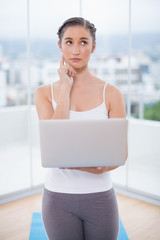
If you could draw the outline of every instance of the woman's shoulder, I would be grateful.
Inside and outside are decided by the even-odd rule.
[[[108,108],[108,112],[109,110],[111,105],[116,104],[116,105],[120,102],[122,101],[122,96],[120,90],[115,86],[109,83],[108,82],[105,90],[105,99],[106,105]]]
[[[108,82],[107,86],[106,90],[107,88],[106,92],[107,90],[109,94],[112,95],[116,96],[117,95],[121,94],[120,90],[115,86],[109,83]]]
[[[105,86],[106,85],[106,89],[105,89],[107,93],[111,95],[111,96],[115,95],[113,96],[117,95],[117,96],[121,94],[120,90],[115,86],[112,84],[101,79],[97,77],[95,77],[95,79],[97,83],[98,84],[102,86]],[[107,85],[105,84],[107,83]]]
[[[106,82],[105,81],[101,79],[96,76],[92,75],[92,79],[93,83],[97,86],[104,87],[104,86]]]
[[[37,96],[38,98],[38,96],[42,97],[43,96],[47,96],[49,92],[50,87],[49,83],[48,85],[42,85],[37,87],[35,91],[35,96]]]
[[[37,87],[35,91],[35,95],[46,96],[50,96],[51,92],[51,84],[43,84],[45,85],[41,85]],[[57,85],[59,81],[55,81],[57,82],[54,82],[54,85]]]

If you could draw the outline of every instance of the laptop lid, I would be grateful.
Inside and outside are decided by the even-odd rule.
[[[40,120],[39,123],[40,135],[40,139],[41,159],[43,167],[84,167],[107,166],[119,166],[125,164],[127,147],[127,127],[128,123],[126,119],[118,119],[96,120],[74,120],[63,119],[59,120]]]

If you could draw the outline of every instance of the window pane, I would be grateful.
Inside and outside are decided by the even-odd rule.
[[[136,81],[132,81],[131,101],[132,105],[132,116],[136,118],[160,121],[160,18],[159,11],[160,5],[159,1],[155,0],[151,1],[147,0],[142,0],[138,1],[132,1],[132,59],[131,63],[132,67],[132,71],[136,71],[139,76]]]
[[[138,82],[132,82],[131,94],[132,112],[132,116],[138,118],[156,120],[160,121],[160,16],[159,12],[160,6],[160,2],[155,0],[151,1],[147,0],[141,0],[137,1],[132,1],[132,43],[133,47],[132,52],[132,60],[131,65],[133,71],[135,66],[139,69],[140,75]],[[160,167],[159,160],[160,152],[159,148],[160,136],[160,123],[141,120],[137,121],[132,120],[130,124],[130,131],[129,140],[130,144],[128,181],[129,187],[136,189],[140,191],[158,196],[160,196]]]
[[[0,16],[0,161],[1,165],[0,170],[0,182],[2,183],[0,189],[0,195],[23,189],[30,187],[30,165],[29,156],[28,133],[28,107],[26,106],[27,102],[27,88],[26,65],[26,6],[26,0],[19,0],[11,1],[5,0],[7,1],[1,1]]]
[[[2,183],[0,189],[0,195],[6,194],[40,184],[44,182],[44,170],[41,166],[40,158],[39,139],[38,119],[34,104],[34,93],[35,89],[38,85],[47,84],[58,79],[57,69],[59,65],[61,54],[58,48],[57,41],[57,31],[59,26],[68,18],[75,16],[79,16],[80,10],[80,0],[68,0],[70,1],[59,0],[56,4],[51,0],[39,0],[30,1],[31,63],[30,71],[31,79],[31,83],[29,87],[31,91],[31,113],[28,105],[28,86],[26,54],[27,18],[27,1],[14,0],[12,1],[1,1],[0,16],[0,160],[1,164],[0,171],[0,180]],[[132,1],[132,40],[131,75],[131,87],[130,91],[131,105],[131,116],[135,118],[159,120],[160,106],[160,31],[159,2],[155,0],[151,1],[141,0],[139,1]],[[97,0],[86,0],[82,2],[82,16],[94,23],[97,29],[97,47],[91,58],[90,67],[91,71],[100,78],[113,84],[119,88],[127,106],[128,87],[128,0],[119,1],[115,0],[100,0],[100,4],[97,4]],[[160,152],[158,147],[160,132],[159,133],[160,126],[158,122],[154,122],[131,119],[129,125],[129,152],[128,167],[121,167],[112,172],[114,183],[129,187],[157,197],[160,196],[159,160]],[[31,119],[31,126],[29,126],[29,119]],[[30,140],[30,130],[32,135]]]

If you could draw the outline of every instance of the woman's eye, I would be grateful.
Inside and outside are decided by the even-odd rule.
[[[66,45],[71,45],[73,43],[70,41],[65,42],[68,44]]]
[[[80,42],[83,44],[81,45],[86,45],[88,43],[85,41]]]

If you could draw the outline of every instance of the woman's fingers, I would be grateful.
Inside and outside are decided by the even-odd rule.
[[[65,64],[67,65],[64,65],[64,67],[66,71],[66,72],[68,75],[73,77],[76,73],[76,72],[73,67],[72,68],[69,64]]]
[[[62,54],[60,62],[60,67],[63,67],[64,65],[64,56]]]
[[[60,68],[57,70],[60,77],[61,82],[67,83],[65,82],[67,82],[72,85],[73,83],[73,77],[75,76],[76,72],[74,68],[70,65],[66,63],[65,62],[64,56],[62,54],[60,62]]]
[[[64,167],[59,169],[63,169],[76,170],[78,170],[84,171],[96,174],[100,174],[104,172],[105,168],[106,167],[78,167],[80,168],[75,167],[71,168],[72,167],[66,167],[68,168]]]
[[[62,54],[60,62],[60,69],[63,69],[64,70],[67,75],[68,73],[68,75],[73,77],[76,73],[75,69],[70,65],[68,64],[64,64],[65,60],[64,61],[64,57]]]
[[[72,76],[73,78],[76,73],[74,69],[68,69],[67,75],[68,74],[71,78]]]
[[[102,167],[97,167],[97,170],[102,170],[104,168]]]

